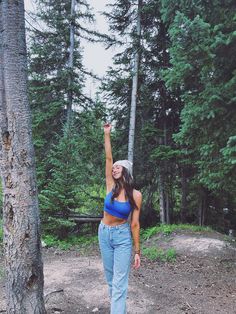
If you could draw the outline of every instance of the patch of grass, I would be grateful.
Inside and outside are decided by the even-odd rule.
[[[170,248],[165,252],[166,256],[166,260],[169,261],[175,261],[176,259],[176,250],[174,248]]]
[[[223,239],[225,240],[223,241],[229,242],[231,244],[235,245],[236,243],[236,238],[228,235],[224,235]]]
[[[156,226],[145,229],[141,229],[141,238],[144,240],[146,240],[155,235],[159,233],[161,233],[165,235],[169,235],[174,232],[177,231],[185,230],[189,230],[194,232],[205,231],[211,232],[213,230],[209,227],[204,227],[196,225],[184,224],[168,224],[170,225],[165,224],[161,224]]]
[[[155,260],[159,260],[165,262],[172,262],[176,260],[176,251],[174,248],[170,248],[166,250],[160,249],[162,248],[152,247],[147,247],[142,250],[144,256],[153,261]]]
[[[44,235],[42,238],[42,240],[45,244],[46,246],[51,247],[56,246],[58,240],[55,236],[51,235]]]
[[[44,235],[43,238],[43,240],[47,247],[56,247],[61,249],[62,250],[68,250],[73,247],[80,248],[85,248],[89,247],[93,244],[98,242],[98,237],[96,236],[72,236],[67,238],[63,240],[60,240],[56,237],[52,235]]]

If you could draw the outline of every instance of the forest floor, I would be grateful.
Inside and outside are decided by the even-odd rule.
[[[146,247],[156,246],[164,248],[175,248],[177,255],[176,260],[172,262],[151,261],[142,256],[142,267],[138,270],[132,269],[130,276],[128,297],[127,302],[129,314],[203,314],[236,314],[236,251],[235,242],[230,244],[223,235],[216,232],[195,232],[186,231],[173,233],[169,236],[157,235],[144,242]],[[44,261],[45,291],[45,300],[48,314],[55,314],[98,313],[109,314],[109,300],[107,294],[107,287],[104,279],[102,265],[98,247],[95,245],[85,252],[75,249],[64,251],[53,248],[43,249]],[[5,313],[4,276],[0,269],[0,313]],[[0,268],[4,264],[1,256],[0,257]]]

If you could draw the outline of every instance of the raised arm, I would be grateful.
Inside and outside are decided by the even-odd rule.
[[[106,189],[108,194],[112,189],[114,184],[114,180],[112,176],[112,167],[113,163],[112,152],[110,135],[111,131],[111,125],[109,124],[105,124],[104,127],[104,131],[105,147],[106,169],[105,167],[106,183]]]

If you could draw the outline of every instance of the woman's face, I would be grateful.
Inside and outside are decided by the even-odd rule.
[[[114,165],[112,168],[112,174],[113,178],[117,180],[117,179],[121,178],[122,174],[123,167],[119,165]]]

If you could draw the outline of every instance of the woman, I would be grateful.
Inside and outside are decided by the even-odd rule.
[[[104,216],[100,224],[98,233],[99,237],[99,244],[106,278],[109,288],[109,293],[111,301],[111,314],[126,314],[126,300],[128,285],[128,280],[130,268],[132,251],[132,236],[134,245],[134,268],[137,269],[140,267],[140,248],[139,237],[140,227],[139,220],[142,198],[142,194],[133,188],[131,171],[132,164],[127,160],[121,160],[113,163],[110,137],[111,125],[107,123],[104,127],[106,164],[106,189],[107,193],[104,204]],[[128,223],[128,218],[131,213],[131,224]]]

